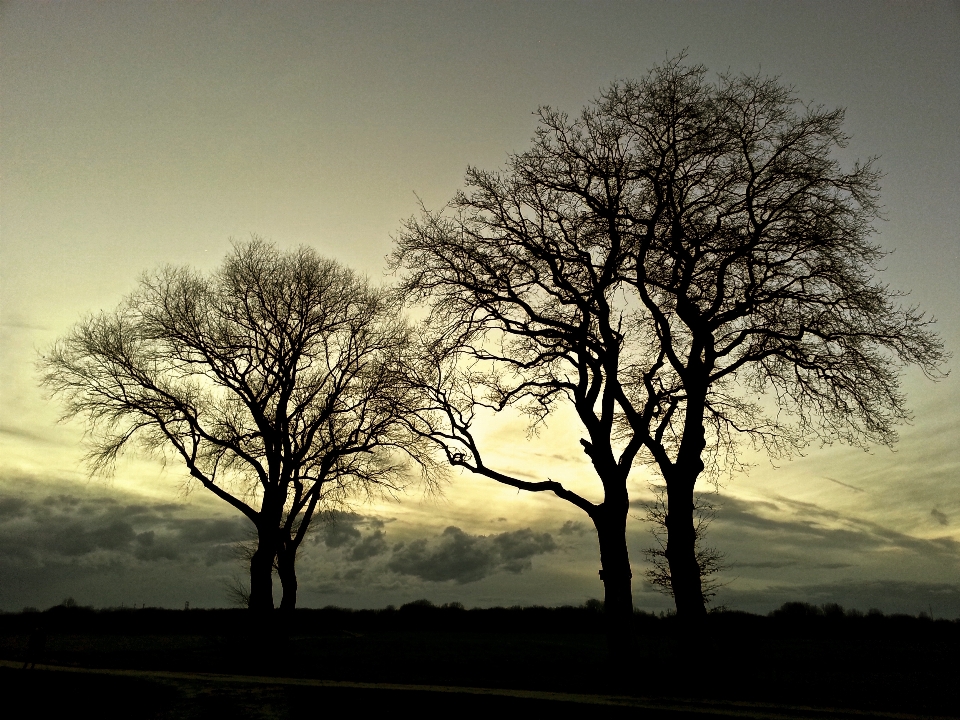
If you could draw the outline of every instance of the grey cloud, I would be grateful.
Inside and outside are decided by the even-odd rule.
[[[532,556],[555,550],[555,544],[549,533],[535,533],[529,528],[492,536],[476,536],[467,534],[458,527],[450,526],[433,542],[422,539],[396,546],[386,568],[400,574],[411,575],[424,580],[439,582],[452,580],[460,584],[475,582],[500,570],[517,573],[532,567]]]
[[[316,542],[322,541],[327,548],[334,549],[343,548],[349,561],[361,561],[384,553],[388,549],[384,529],[385,523],[382,519],[360,515],[356,513],[339,511],[327,511],[321,518],[321,532]],[[364,535],[359,528],[364,527],[373,530],[372,534]]]
[[[363,574],[363,569],[359,567],[355,567],[343,573],[342,578],[348,581],[355,581],[359,579]]]
[[[344,524],[336,524],[324,528],[323,535],[324,544],[329,548],[338,548],[347,545],[351,545],[359,541],[361,537],[360,531],[356,528],[352,526]]]
[[[215,565],[221,563],[235,563],[240,557],[237,546],[233,544],[216,544],[208,547],[204,556],[204,563],[208,566]]]
[[[52,478],[0,473],[0,585],[0,608],[14,611],[28,604],[44,608],[70,594],[84,604],[109,605],[153,603],[178,608],[188,599],[192,606],[215,606],[223,603],[223,579],[227,573],[237,573],[236,541],[249,535],[249,522],[238,514],[219,513],[205,517],[198,514],[199,507],[177,502],[156,502],[93,482],[79,482],[71,477]]]
[[[212,542],[229,542],[237,540],[244,527],[242,520],[236,519],[214,518],[189,518],[191,519],[169,520],[166,524],[170,529],[175,530],[180,540],[192,544],[204,544]]]
[[[805,503],[779,497],[773,502],[767,500],[755,501],[722,494],[715,502],[718,507],[715,519],[707,531],[707,544],[721,549],[726,555],[725,567],[730,570],[785,571],[774,575],[781,577],[803,573],[809,578],[809,570],[836,570],[846,567],[886,564],[894,555],[887,551],[896,548],[912,552],[934,563],[960,564],[960,544],[948,537],[935,540],[919,538],[895,531],[872,522],[844,516],[811,503]],[[747,573],[747,576],[771,577],[772,572]]]
[[[567,520],[563,524],[557,533],[561,535],[582,535],[586,533],[588,529],[584,523],[575,521],[571,521]]]
[[[886,527],[875,522],[844,516],[837,512],[825,509],[815,504],[778,497],[779,508],[784,507],[793,512],[789,514],[781,510],[780,517],[767,517],[757,513],[757,507],[769,507],[772,503],[755,503],[732,497],[724,497],[716,521],[718,530],[726,525],[739,531],[750,530],[762,533],[777,533],[780,538],[793,538],[809,550],[814,542],[819,551],[834,548],[850,551],[872,551],[893,547],[929,556],[946,556],[960,561],[960,543],[949,537],[930,539],[918,538]],[[825,522],[838,524],[842,527],[828,527]]]
[[[360,541],[362,535],[356,526],[365,519],[359,514],[336,511],[331,511],[323,515],[321,519],[322,525],[321,537],[326,547],[333,549],[353,545]]]
[[[519,573],[532,567],[532,556],[547,553],[557,549],[550,533],[535,533],[529,528],[516,531],[501,534],[493,537],[492,544],[497,549],[502,560],[502,569],[514,573]]]
[[[180,559],[182,555],[181,549],[176,543],[166,540],[158,543],[143,544],[139,545],[134,552],[134,556],[139,560],[145,561],[168,560],[176,560]]]
[[[347,556],[350,561],[361,561],[384,553],[387,549],[387,543],[385,537],[385,533],[378,528],[374,533],[364,538],[351,549]]]
[[[133,551],[136,558],[143,561],[168,560],[177,560],[182,557],[184,549],[184,542],[179,538],[168,533],[158,537],[155,531],[151,530],[137,534],[135,539],[137,548]],[[230,557],[234,556],[233,547],[229,548]],[[213,549],[218,549],[222,546],[214,545]]]
[[[182,506],[171,504],[146,505],[141,503],[123,505],[122,511],[124,516],[128,519],[137,519],[141,518],[158,520],[162,518],[173,517],[177,513],[182,511]]]
[[[477,537],[468,535],[458,528],[452,526],[445,529],[436,547],[428,547],[427,539],[418,539],[396,550],[387,565],[389,569],[401,574],[412,575],[425,580],[434,581],[454,580],[462,584],[479,580],[493,572],[496,563],[492,554],[487,548],[478,546]]]
[[[137,536],[130,524],[120,521],[116,521],[100,527],[85,528],[76,522],[61,528],[45,536],[44,547],[66,556],[84,555],[101,549],[106,550],[116,550],[126,546]]]
[[[214,558],[209,554],[212,549],[217,561],[222,561],[222,554],[216,551],[222,544],[231,544],[244,534],[242,518],[178,518],[184,507],[168,504],[149,505],[141,502],[125,503],[118,499],[91,494],[84,496],[68,492],[48,494],[33,499],[8,492],[0,495],[0,564],[8,568],[44,567],[61,560],[70,561],[103,552],[111,553],[96,562],[122,562],[176,560],[188,555],[195,558],[206,556],[208,563]]]
[[[13,497],[2,497],[0,500],[0,521],[21,517],[25,514],[28,507],[27,501],[21,498]]]
[[[815,569],[840,569],[857,566],[853,563],[837,562],[810,564],[809,565],[799,560],[787,559],[789,560],[778,560],[754,562],[733,562],[728,566],[732,569],[740,568],[761,569],[780,569],[790,567],[807,567]]]
[[[772,561],[750,562],[735,562],[730,564],[730,568],[742,568],[765,569],[781,569],[781,568],[797,566],[799,562],[795,560],[785,560],[783,561]]]
[[[930,513],[931,517],[938,523],[944,526],[948,524],[948,518],[946,514],[935,508],[933,508]]]
[[[787,601],[800,600],[816,603],[838,602],[846,606],[864,609],[875,606],[891,611],[917,613],[925,606],[908,606],[907,599],[921,592],[913,586],[883,586],[899,593],[897,602],[885,606],[879,584],[853,592],[851,582],[881,577],[888,573],[895,579],[904,567],[910,566],[915,573],[926,572],[928,581],[955,576],[960,569],[960,542],[949,536],[929,539],[894,530],[879,523],[849,516],[811,503],[777,497],[774,502],[753,502],[733,497],[724,497],[715,521],[708,531],[709,543],[725,550],[729,564],[721,579],[726,581],[717,600],[728,607],[763,613]],[[960,611],[960,605],[951,600],[940,603],[942,613],[953,607]],[[749,591],[738,589],[741,584],[749,585]],[[803,585],[818,580],[822,585]],[[923,577],[915,575],[910,580],[919,581]],[[825,581],[832,576],[836,584]],[[936,608],[938,603],[925,603]],[[772,585],[762,586],[775,579]]]
[[[83,503],[82,499],[74,495],[65,493],[55,495],[51,494],[43,498],[42,503],[45,506],[58,508],[61,511],[72,510],[78,507]]]
[[[793,529],[797,523],[782,516],[782,508],[772,503],[766,502],[753,502],[731,497],[725,497],[719,505],[714,527],[718,528],[729,525],[740,530],[752,530],[762,532],[779,532],[787,528]],[[777,511],[782,517],[769,517],[758,512],[762,509]],[[806,530],[808,526],[804,525],[802,529]]]

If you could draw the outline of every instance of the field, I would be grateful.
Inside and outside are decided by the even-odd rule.
[[[703,717],[707,716],[788,717],[884,716],[888,713],[960,717],[960,622],[901,616],[866,615],[793,604],[768,617],[728,612],[712,614],[696,631],[682,630],[671,616],[635,615],[636,649],[627,668],[608,663],[601,613],[594,608],[517,608],[473,609],[413,604],[380,611],[298,610],[293,617],[255,621],[243,610],[100,610],[60,607],[43,612],[0,615],[1,680],[6,693],[29,696],[39,716],[55,715],[94,702],[101,717],[299,717],[305,709],[323,702],[373,710],[408,706],[440,713],[464,707],[492,712],[536,705],[539,712],[581,714],[588,705],[605,717]],[[55,671],[48,667],[129,671],[118,675]],[[413,686],[441,686],[446,692],[408,689]],[[20,670],[27,659],[46,669]],[[404,692],[383,685],[405,686]]]

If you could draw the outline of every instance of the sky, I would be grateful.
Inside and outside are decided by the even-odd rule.
[[[169,263],[211,270],[228,252],[230,239],[261,235],[284,249],[307,245],[381,282],[393,237],[420,205],[437,210],[461,187],[467,165],[493,170],[530,146],[540,105],[576,113],[616,79],[636,78],[679,51],[711,70],[777,75],[806,101],[846,109],[845,130],[853,137],[841,161],[880,157],[884,214],[875,239],[890,253],[882,279],[938,319],[937,330],[955,356],[960,342],[960,4],[954,2],[206,2],[106,3],[3,2],[0,16],[0,611],[52,606],[67,597],[95,606],[219,607],[232,603],[230,587],[245,574],[235,548],[251,531],[240,515],[189,481],[182,467],[131,452],[110,477],[92,476],[83,463],[83,422],[58,423],[61,408],[38,387],[35,361],[42,351],[87,313],[115,307],[144,271]],[[903,383],[914,418],[895,448],[809,447],[804,456],[772,465],[761,456],[707,497],[718,509],[706,542],[726,554],[716,605],[761,613],[793,600],[960,618],[960,377],[956,370],[938,384],[908,370]],[[422,598],[471,606],[579,604],[602,594],[596,538],[587,516],[554,496],[525,494],[476,477],[453,475],[439,497],[412,490],[394,502],[354,505],[312,534],[299,562],[300,606],[382,607]],[[558,479],[596,500],[599,487],[579,448],[576,425],[561,411],[539,436],[527,440],[521,419],[500,417],[483,428],[489,463],[523,477]],[[628,529],[637,607],[665,611],[672,602],[643,580],[643,550],[654,544],[641,507],[656,477],[641,467],[629,479],[635,506]]]

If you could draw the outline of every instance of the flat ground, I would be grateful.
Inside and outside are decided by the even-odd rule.
[[[90,610],[59,607],[46,612],[0,616],[0,682],[4,696],[36,710],[34,717],[59,716],[90,704],[103,717],[188,718],[294,718],[315,707],[425,712],[548,712],[553,716],[652,717],[823,717],[960,716],[960,623],[903,617],[856,617],[798,612],[770,618],[730,613],[714,615],[696,633],[681,633],[671,618],[636,616],[636,647],[628,663],[608,662],[601,614],[582,608],[470,610],[412,606],[386,611],[301,610],[291,618],[254,623],[245,611]],[[20,670],[25,659],[41,664],[36,670]]]

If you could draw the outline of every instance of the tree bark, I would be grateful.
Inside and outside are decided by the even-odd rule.
[[[273,560],[275,556],[275,545],[261,535],[257,548],[250,561],[250,584],[249,609],[256,611],[268,611],[274,609],[272,577],[273,571]]]
[[[298,583],[295,568],[296,548],[282,547],[278,554],[278,574],[282,588],[282,597],[280,607],[281,611],[291,611],[295,609],[297,600]]]
[[[593,517],[598,536],[601,559],[600,577],[604,585],[604,620],[610,658],[618,667],[625,667],[624,663],[629,661],[633,646],[633,614],[632,575],[625,535],[628,502],[611,503],[604,502]]]
[[[667,545],[665,553],[670,567],[671,581],[678,620],[685,624],[697,621],[706,616],[706,607],[702,589],[701,569],[696,556],[696,533],[694,525],[694,489],[697,478],[704,468],[702,453],[706,445],[703,421],[706,405],[707,384],[703,376],[697,382],[694,378],[685,383],[687,394],[683,433],[675,464],[664,473],[667,488],[667,514],[665,520],[667,531]],[[697,358],[687,370],[695,376],[695,370],[706,372]],[[699,359],[699,352],[694,356]]]
[[[678,619],[682,621],[695,621],[706,616],[706,609],[701,580],[701,569],[696,557],[696,537],[694,525],[694,501],[693,494],[694,482],[686,477],[680,476],[667,480],[667,515],[665,520],[667,528],[667,540],[666,555],[670,569],[671,581]]]

